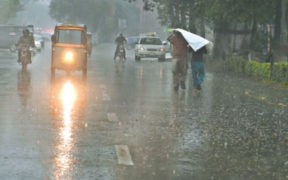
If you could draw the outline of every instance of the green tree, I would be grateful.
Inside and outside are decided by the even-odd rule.
[[[275,39],[280,39],[281,29],[283,22],[283,7],[283,3],[287,5],[286,0],[237,0],[180,0],[182,1],[174,0],[143,0],[145,9],[149,10],[157,8],[161,24],[167,25],[171,27],[179,27],[184,28],[201,35],[205,37],[205,26],[207,26],[214,30],[214,40],[215,50],[214,55],[221,57],[230,53],[236,49],[232,47],[231,42],[233,38],[239,35],[245,36],[242,47],[248,51],[259,50],[265,46],[267,33],[267,24],[275,25]],[[136,0],[128,0],[131,2]],[[282,24],[281,21],[281,16],[282,18]]]

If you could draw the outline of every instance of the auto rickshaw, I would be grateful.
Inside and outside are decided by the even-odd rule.
[[[87,54],[88,50],[87,43],[87,28],[85,25],[63,24],[56,25],[54,33],[51,38],[52,42],[51,71],[51,75],[54,76],[56,69],[65,70],[68,74],[72,71],[77,71],[82,70],[84,77],[87,73]]]
[[[93,42],[92,37],[92,33],[91,32],[87,32],[87,48],[89,56],[91,55],[92,51],[92,45],[93,47],[92,40]]]

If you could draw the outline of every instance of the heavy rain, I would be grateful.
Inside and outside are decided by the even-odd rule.
[[[288,65],[287,0],[257,0],[253,1],[233,0],[88,0],[0,0],[0,180],[36,180],[40,179],[73,180],[230,180],[288,180]]]

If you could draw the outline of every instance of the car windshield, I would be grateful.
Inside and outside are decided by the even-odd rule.
[[[79,30],[59,30],[58,33],[58,37],[57,42],[60,43],[65,43],[78,44],[82,44],[83,42],[83,37],[82,39],[83,33],[83,31]]]
[[[140,42],[140,44],[144,44],[155,45],[161,45],[162,44],[160,39],[158,38],[142,38]]]
[[[42,40],[42,37],[39,35],[34,35],[34,39],[37,40]]]

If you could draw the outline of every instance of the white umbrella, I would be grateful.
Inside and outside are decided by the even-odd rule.
[[[189,45],[194,51],[198,51],[201,48],[205,46],[210,43],[211,43],[210,41],[200,36],[187,31],[179,28],[173,30],[176,31],[180,32]]]

